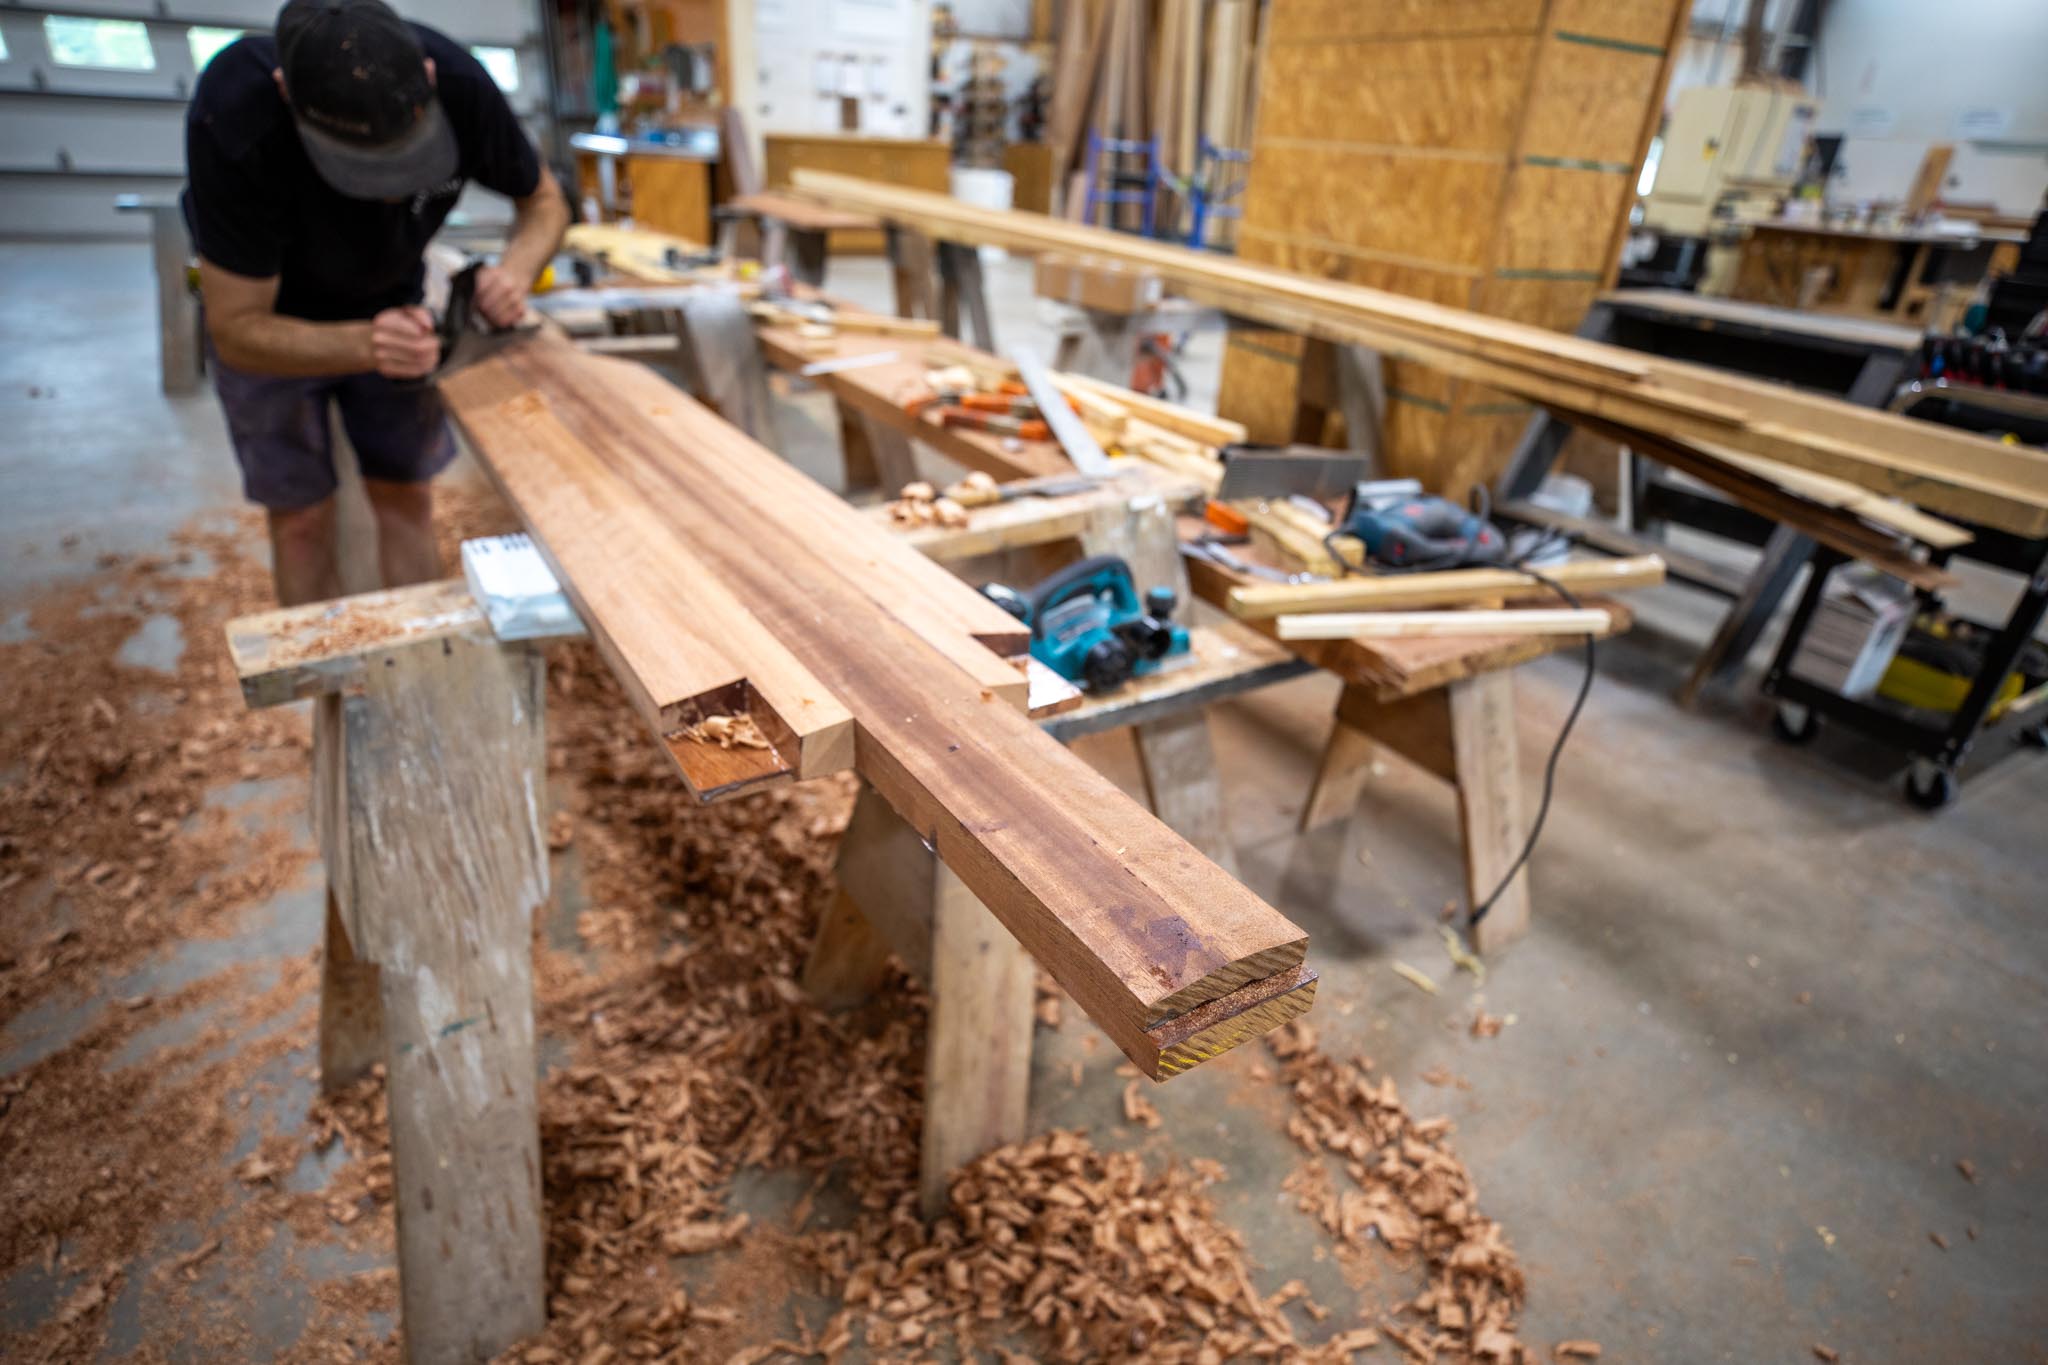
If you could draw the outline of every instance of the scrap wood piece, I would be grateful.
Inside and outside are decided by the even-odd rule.
[[[1396,700],[1484,672],[1512,666],[1576,644],[1577,636],[1524,635],[1468,637],[1411,637],[1370,640],[1289,641],[1287,646],[1302,658],[1367,691],[1378,701]],[[1256,580],[1201,557],[1182,556],[1194,595],[1216,606],[1225,604],[1229,590]],[[1605,609],[1610,619],[1609,636],[1627,629],[1634,619],[1626,606],[1614,599],[1593,599],[1585,604]],[[1263,634],[1278,638],[1274,619],[1244,623]]]
[[[1551,587],[1519,569],[1469,568],[1407,574],[1353,575],[1322,582],[1296,584],[1248,583],[1230,589],[1224,602],[1231,614],[1245,620],[1264,620],[1294,612],[1411,609],[1522,600],[1558,600]],[[1601,592],[1658,585],[1666,578],[1666,564],[1657,554],[1620,558],[1586,558],[1540,569],[1542,576],[1575,591]]]
[[[1869,563],[1914,586],[1933,592],[1953,587],[1958,580],[1949,572],[1911,557],[1897,533],[1871,527],[1851,511],[1817,502],[1759,473],[1718,459],[1715,450],[1678,438],[1635,432],[1599,418],[1580,414],[1567,416],[1569,421],[1599,435],[1628,444],[1655,459],[1716,487],[1743,505],[1796,529],[1843,554]]]
[[[1515,635],[1596,635],[1608,633],[1613,622],[1602,608],[1525,608],[1521,609],[1444,611],[1395,611],[1291,614],[1276,618],[1276,633],[1281,640],[1326,640],[1381,639],[1408,636],[1455,637]]]
[[[227,622],[224,633],[247,706],[261,708],[346,690],[360,682],[367,654],[479,630],[489,633],[489,624],[464,579],[456,578],[250,614]]]
[[[991,685],[1002,669],[1023,676],[975,642],[976,627],[996,614],[1003,640],[1022,640],[1013,618],[730,426],[641,368],[584,354],[552,338],[528,338],[453,376],[444,387],[456,416],[494,476],[529,493],[513,502],[574,596],[580,567],[601,574],[613,559],[660,562],[682,545],[697,559],[689,591],[670,591],[632,574],[607,583],[623,641],[687,628],[691,595],[714,582],[855,717],[855,767],[1146,1074],[1161,1079],[1183,1062],[1177,1030],[1195,1027],[1194,1042],[1214,1052],[1301,1013],[1314,997],[1303,933],[1038,728]],[[590,519],[580,505],[594,495],[639,509],[633,519]],[[553,484],[576,487],[578,497],[534,496]],[[626,648],[606,657],[623,674]]]

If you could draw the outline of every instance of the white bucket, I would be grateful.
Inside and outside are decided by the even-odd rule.
[[[1005,170],[955,165],[949,170],[952,197],[978,207],[1007,210],[1014,205],[1014,177]],[[1001,248],[985,246],[979,250],[985,266],[992,266],[1007,259],[1007,252]]]

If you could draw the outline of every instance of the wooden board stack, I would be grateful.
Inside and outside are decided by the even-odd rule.
[[[550,561],[602,652],[700,795],[709,798],[849,767],[857,769],[1145,1073],[1162,1079],[1306,1011],[1315,991],[1302,932],[1033,725],[1022,712],[1024,674],[994,651],[1021,654],[1025,640],[1014,618],[648,371],[537,335],[447,378],[441,386],[460,425]],[[707,718],[746,715],[767,746],[726,749],[700,739]]]
[[[1026,213],[978,208],[939,195],[881,186],[823,174],[798,173],[797,185],[839,206],[871,213],[932,237],[1035,254],[1051,252],[1154,269],[1186,296],[1235,315],[1340,344],[1356,344],[1540,403],[1581,425],[1599,424],[1698,461],[1723,464],[1722,451],[1751,456],[1829,476],[1945,514],[2026,536],[2048,535],[2048,456],[1981,437],[1702,367],[1652,356],[1362,286],[1345,284]]]

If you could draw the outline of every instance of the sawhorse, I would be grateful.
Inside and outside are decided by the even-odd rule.
[[[321,983],[319,1050],[322,1088],[344,1087],[381,1063],[386,1067],[404,1350],[410,1365],[468,1365],[541,1330],[546,1318],[531,954],[532,913],[550,894],[545,836],[544,665],[535,644],[501,644],[459,579],[239,618],[226,631],[246,701],[256,708],[313,698],[314,827],[330,879]]]
[[[981,257],[977,248],[950,241],[934,242],[919,232],[892,223],[884,226],[897,316],[937,320],[946,336],[970,341],[985,352],[996,350],[990,309],[987,301]],[[962,335],[963,314],[973,336]]]
[[[1590,548],[1613,554],[1657,553],[1665,558],[1671,578],[1730,599],[1731,605],[1675,695],[1681,707],[1691,708],[1707,688],[1736,674],[1814,553],[1814,541],[1798,531],[1722,499],[1670,484],[1652,474],[1645,456],[1627,452],[1625,525],[1562,516],[1529,502],[1561,455],[1573,427],[1550,412],[1536,413],[1495,486],[1495,505],[1513,519],[1570,532]],[[1865,407],[1883,406],[1917,353],[1918,333],[1865,320],[1815,314],[1662,290],[1624,290],[1603,295],[1588,311],[1577,336],[1813,388]],[[1667,517],[1760,549],[1760,560],[1745,577],[1650,537]]]

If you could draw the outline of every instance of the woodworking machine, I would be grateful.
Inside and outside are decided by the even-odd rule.
[[[1140,598],[1130,566],[1118,556],[1084,558],[1024,592],[997,583],[984,586],[983,593],[1031,627],[1031,656],[1089,692],[1109,691],[1135,675],[1153,671],[1167,657],[1188,652],[1190,642],[1187,628],[1171,619],[1178,601],[1172,588],[1154,587]]]

